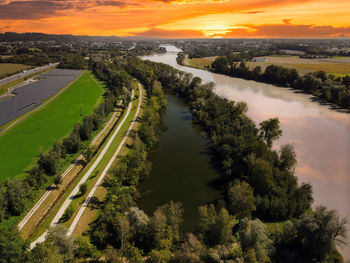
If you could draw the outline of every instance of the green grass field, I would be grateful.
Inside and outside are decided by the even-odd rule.
[[[25,65],[21,64],[5,63],[0,63],[0,76],[4,75],[5,74],[13,74],[22,71],[26,69],[31,68],[30,66]]]
[[[41,151],[46,151],[50,148],[54,141],[62,138],[69,134],[75,124],[82,120],[83,115],[90,114],[97,103],[101,102],[103,90],[94,79],[91,73],[85,72],[78,80],[55,99],[40,110],[30,115],[22,121],[0,136],[0,182],[8,178],[12,178],[22,173],[32,165],[37,159]]]

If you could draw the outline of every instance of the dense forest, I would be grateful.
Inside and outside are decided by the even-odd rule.
[[[66,236],[66,228],[59,226],[50,230],[46,241],[38,245],[31,251],[26,250],[27,244],[20,239],[13,229],[0,227],[0,262],[183,262],[246,262],[250,263],[261,262],[343,262],[335,246],[344,243],[346,220],[341,218],[335,211],[320,206],[311,211],[312,197],[311,185],[298,183],[294,171],[296,164],[296,155],[292,145],[284,145],[278,150],[272,150],[273,142],[282,135],[278,119],[271,119],[261,122],[258,126],[246,115],[247,107],[245,103],[230,101],[213,93],[213,83],[202,84],[200,79],[166,65],[142,60],[135,57],[119,57],[112,61],[100,60],[90,61],[89,67],[99,79],[104,81],[108,89],[105,102],[94,113],[98,119],[100,110],[105,115],[114,105],[117,96],[124,95],[127,103],[127,92],[123,92],[132,77],[138,78],[147,92],[147,101],[138,131],[133,135],[134,141],[129,152],[110,172],[103,184],[108,191],[104,200],[95,204],[101,210],[98,218],[90,226],[90,230],[81,237],[75,238]],[[149,175],[152,166],[147,157],[158,137],[162,115],[166,108],[166,98],[164,91],[182,97],[188,105],[193,115],[193,121],[197,123],[210,139],[213,157],[222,174],[221,187],[225,198],[198,208],[199,218],[196,229],[191,233],[183,233],[181,225],[183,218],[183,209],[181,203],[171,202],[158,207],[153,214],[148,215],[137,207],[137,183]],[[71,135],[78,141],[84,140],[89,133],[89,127],[94,128],[94,116],[90,116],[90,121],[85,119]],[[51,174],[51,165],[40,165],[45,158],[40,157],[38,168],[42,174]],[[66,151],[78,143],[63,142],[58,144]],[[276,228],[270,231],[264,222],[276,222]],[[9,192],[7,186],[2,186],[6,194],[2,198],[18,194]],[[17,196],[16,203],[21,196]]]

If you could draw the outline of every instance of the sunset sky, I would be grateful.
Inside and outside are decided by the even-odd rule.
[[[0,32],[37,32],[57,34],[135,36],[169,38],[199,38],[208,37],[212,38],[267,37],[309,38],[350,37],[350,0],[148,0],[144,1],[102,0],[0,0]]]

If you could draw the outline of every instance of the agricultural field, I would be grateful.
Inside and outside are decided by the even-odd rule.
[[[305,74],[309,72],[319,71],[321,70],[333,75],[342,74],[350,74],[350,58],[340,57],[329,58],[323,59],[308,59],[300,58],[296,56],[266,56],[268,62],[248,62],[247,65],[252,68],[260,65],[263,71],[267,68],[266,67],[272,64],[282,66],[288,68],[294,68],[301,74]]]
[[[31,66],[24,65],[22,64],[4,63],[0,63],[0,78],[2,78],[8,76],[8,75],[17,73],[29,68],[31,68]]]
[[[188,60],[190,66],[201,68],[210,68],[212,63],[217,57],[218,56],[212,56],[212,57],[194,58]]]
[[[56,98],[41,109],[30,115],[3,134],[0,133],[0,182],[8,178],[12,178],[19,175],[31,166],[34,161],[36,161],[41,151],[46,152],[55,140],[59,140],[68,135],[76,123],[83,119],[84,115],[91,113],[93,109],[102,99],[103,90],[94,78],[91,73],[85,72],[82,76]]]

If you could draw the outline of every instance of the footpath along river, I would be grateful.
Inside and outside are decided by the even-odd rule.
[[[171,45],[165,46],[168,52],[164,54],[144,57],[141,59],[164,63],[199,77],[205,82],[213,81],[216,85],[215,92],[235,101],[245,101],[248,105],[248,114],[257,124],[269,118],[278,117],[284,135],[275,143],[275,147],[288,143],[294,144],[297,153],[298,163],[296,171],[300,183],[307,182],[311,184],[313,189],[314,205],[324,205],[331,209],[335,209],[342,215],[347,216],[350,220],[350,114],[337,110],[333,110],[329,106],[313,101],[311,95],[297,93],[292,90],[258,82],[229,77],[203,70],[177,65],[176,59],[179,49]],[[141,198],[141,208],[146,206],[151,207],[165,203],[169,197],[168,193],[173,191],[173,184],[164,179],[162,185],[164,194],[153,197],[158,199],[153,201],[153,205],[148,206],[151,198]],[[157,155],[162,155],[165,148],[160,147],[155,153],[151,153],[150,157],[154,167],[151,177],[156,173],[161,173],[168,178],[172,173],[167,174],[167,169],[156,170],[159,165],[157,159],[152,159]],[[200,196],[195,189],[188,188],[181,191],[182,195],[196,198]],[[340,249],[346,260],[350,260],[350,243],[348,246]],[[152,192],[154,185],[149,181],[148,188],[143,184],[143,189]],[[178,142],[177,147],[186,144],[181,142],[180,135],[177,135]],[[350,240],[350,225],[348,225],[348,243]],[[209,161],[209,158],[205,158],[201,161]],[[178,163],[180,168],[185,163]],[[161,141],[168,132],[164,133]],[[196,170],[195,164],[191,169]],[[171,151],[170,147],[165,151]],[[209,201],[208,197],[203,201]]]

